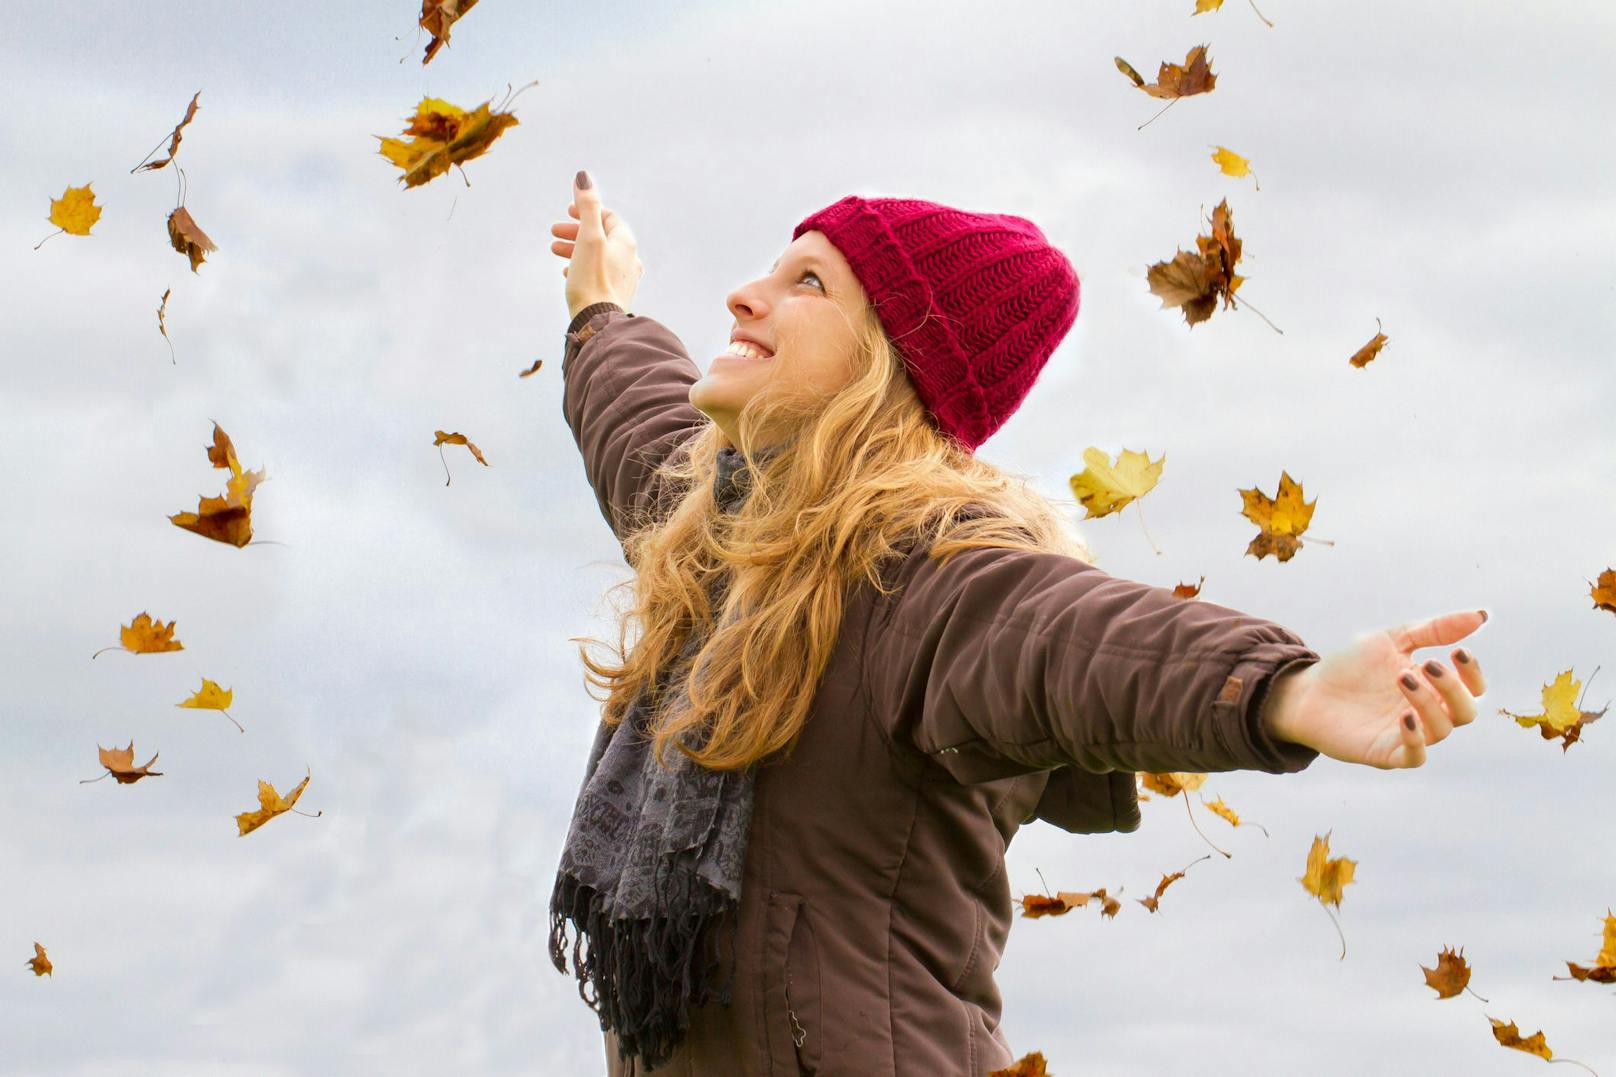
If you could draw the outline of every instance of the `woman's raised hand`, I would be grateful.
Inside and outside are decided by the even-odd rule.
[[[575,178],[572,201],[567,210],[575,220],[554,222],[550,230],[558,239],[551,244],[552,251],[570,262],[561,269],[567,279],[566,292],[569,318],[593,303],[611,301],[629,310],[643,270],[634,236],[628,224],[612,211],[602,208],[598,189],[593,186],[586,171],[579,171]]]
[[[1263,721],[1276,736],[1312,748],[1335,759],[1383,768],[1420,767],[1426,760],[1426,746],[1446,739],[1456,728],[1471,723],[1477,714],[1476,699],[1486,688],[1476,657],[1462,648],[1452,649],[1453,667],[1431,660],[1417,665],[1410,656],[1418,648],[1449,645],[1473,633],[1487,619],[1483,611],[1465,611],[1358,635],[1350,644],[1295,672],[1282,674],[1269,688],[1272,696],[1263,700]]]

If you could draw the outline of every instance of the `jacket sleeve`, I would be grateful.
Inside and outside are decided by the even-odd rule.
[[[1283,774],[1308,767],[1319,752],[1269,735],[1258,720],[1263,694],[1276,673],[1316,662],[1321,657],[1283,626],[1207,601],[1177,599],[1166,589],[1112,576],[1098,567],[1065,554],[996,548],[960,550],[943,565],[924,552],[911,553],[899,571],[900,592],[888,600],[871,636],[865,665],[875,703],[890,724],[892,738],[930,756],[963,782],[979,782],[1031,771],[1074,765],[1090,772],[1255,770]]]
[[[564,414],[583,458],[585,470],[606,521],[621,542],[637,513],[662,511],[663,492],[653,475],[659,463],[712,420],[688,402],[689,388],[701,375],[677,336],[654,319],[629,313],[616,303],[597,303],[579,310],[568,329],[562,363]]]

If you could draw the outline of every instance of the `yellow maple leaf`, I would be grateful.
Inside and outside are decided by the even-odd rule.
[[[165,624],[159,620],[154,622],[147,612],[143,611],[134,617],[129,625],[120,627],[120,638],[121,648],[132,653],[159,653],[183,650],[183,644],[173,638],[176,620]],[[94,653],[92,658],[106,650],[120,649],[116,647],[105,647]]]
[[[214,422],[214,443],[206,448],[209,461],[215,468],[228,468],[232,474],[223,497],[200,496],[197,512],[182,512],[168,517],[175,525],[214,540],[241,547],[249,543],[252,535],[251,516],[253,490],[266,477],[263,469],[244,472],[237,459],[233,444],[221,427]]]
[[[1220,796],[1211,801],[1202,801],[1204,807],[1228,821],[1231,825],[1240,826],[1240,820],[1238,814],[1230,807],[1229,807]]]
[[[1591,981],[1608,984],[1616,983],[1616,916],[1607,911],[1603,924],[1602,948],[1590,966],[1583,966],[1574,962],[1566,961],[1572,977],[1579,981]],[[1554,977],[1559,980],[1565,977]]]
[[[1237,489],[1243,500],[1242,514],[1261,528],[1260,534],[1251,540],[1245,552],[1260,559],[1268,554],[1274,554],[1280,562],[1288,561],[1302,545],[1300,538],[1311,522],[1316,502],[1304,502],[1302,486],[1291,478],[1283,469],[1276,496],[1270,499],[1259,487]]]
[[[1594,602],[1594,608],[1616,613],[1616,569],[1607,568],[1599,576],[1596,582],[1590,584],[1590,595]]]
[[[1552,1051],[1547,1045],[1542,1031],[1535,1032],[1532,1036],[1523,1039],[1515,1022],[1503,1022],[1488,1016],[1495,1038],[1501,1046],[1512,1048],[1549,1060],[1553,1057]]]
[[[1324,836],[1315,836],[1309,851],[1305,874],[1297,880],[1323,903],[1330,903],[1339,908],[1344,886],[1355,881],[1354,877],[1356,861],[1345,857],[1329,858],[1329,833]]]
[[[1571,668],[1559,674],[1553,682],[1541,689],[1542,714],[1533,715],[1518,715],[1500,707],[1500,713],[1513,718],[1523,728],[1537,727],[1545,740],[1561,739],[1563,752],[1579,740],[1584,726],[1604,716],[1609,705],[1597,712],[1581,711],[1578,695],[1582,682],[1573,678]]]
[[[244,728],[225,710],[233,701],[233,689],[223,689],[214,680],[203,677],[201,688],[176,706],[199,709],[215,709],[223,713],[244,732]]]
[[[1193,772],[1165,772],[1159,773],[1139,772],[1139,779],[1147,789],[1171,797],[1181,792],[1198,789],[1206,780],[1208,774]]]
[[[1088,514],[1084,519],[1103,517],[1121,509],[1153,489],[1160,478],[1166,455],[1152,463],[1147,454],[1122,448],[1114,465],[1105,450],[1091,446],[1084,449],[1085,470],[1069,477],[1069,484],[1075,497],[1085,508]]]
[[[1380,320],[1377,316],[1377,333],[1349,358],[1349,365],[1361,369],[1377,357],[1380,351],[1389,339],[1382,329]]]
[[[1241,178],[1249,175],[1253,178],[1256,189],[1260,191],[1260,182],[1250,168],[1248,159],[1228,148],[1220,145],[1216,145],[1210,159],[1218,165],[1222,173],[1230,177]]]
[[[101,216],[102,208],[94,204],[94,196],[91,183],[78,187],[68,186],[60,198],[52,199],[50,205],[49,221],[70,234],[88,236],[91,229]]]
[[[403,133],[407,138],[376,136],[381,142],[378,152],[403,171],[401,179],[407,189],[421,185],[446,172],[450,167],[482,155],[507,128],[519,122],[510,112],[491,111],[491,101],[486,101],[469,112],[443,99],[423,97]]]
[[[309,782],[311,775],[308,775],[283,798],[271,783],[260,779],[258,784],[259,810],[237,814],[238,836],[243,836],[263,825],[271,819],[292,809]]]

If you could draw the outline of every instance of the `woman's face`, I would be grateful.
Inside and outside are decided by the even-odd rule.
[[[853,328],[863,320],[867,297],[844,257],[818,230],[801,234],[785,251],[767,275],[736,288],[726,299],[735,321],[731,331],[758,343],[771,354],[759,359],[726,352],[712,358],[706,374],[689,388],[690,403],[715,421],[732,446],[739,444],[734,421],[745,402],[763,392],[829,397],[839,391],[850,380],[855,343]],[[766,431],[757,443],[769,445],[779,433]]]

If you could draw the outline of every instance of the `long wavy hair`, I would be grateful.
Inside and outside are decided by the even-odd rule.
[[[834,650],[850,593],[861,581],[890,595],[882,570],[921,543],[941,563],[960,550],[989,547],[1061,552],[1092,564],[1094,559],[1062,503],[1040,494],[1022,477],[979,459],[934,427],[873,307],[865,302],[863,323],[855,326],[851,381],[829,398],[787,394],[777,382],[745,403],[736,420],[738,446],[750,470],[747,496],[733,512],[721,512],[714,499],[717,452],[730,442],[711,422],[659,463],[653,481],[672,510],[645,509],[627,525],[623,548],[634,575],[608,590],[632,589],[632,604],[618,613],[617,661],[596,661],[580,646],[588,685],[606,689],[602,720],[616,726],[642,691],[649,699],[655,758],[664,765],[669,744],[711,770],[742,768],[790,747],[810,714],[815,688]],[[758,430],[792,430],[780,442],[758,443]],[[682,657],[694,634],[706,637],[694,654]],[[789,359],[790,340],[778,341]]]

